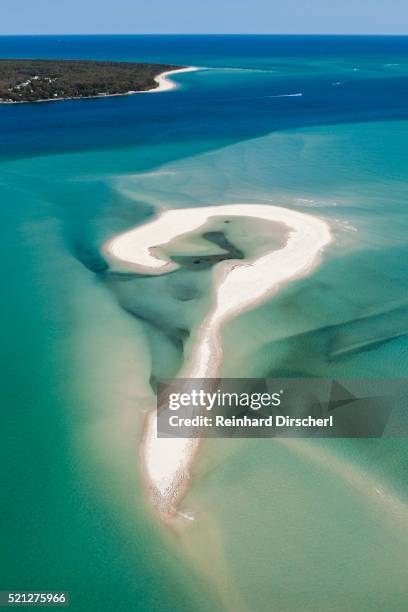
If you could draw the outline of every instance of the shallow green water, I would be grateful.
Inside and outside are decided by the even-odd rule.
[[[273,51],[262,42],[227,42],[199,40],[190,56],[181,40],[173,50],[145,41],[143,58],[195,63],[257,70],[217,70],[183,76],[184,89],[148,100],[144,97],[1,109],[2,133],[0,192],[2,277],[1,319],[2,481],[1,543],[6,552],[0,575],[3,589],[69,589],[74,610],[251,610],[255,611],[404,610],[407,606],[407,446],[404,439],[300,442],[207,440],[194,472],[193,488],[181,506],[195,511],[196,520],[175,536],[156,521],[146,500],[140,476],[138,452],[144,412],[155,404],[150,381],[175,374],[211,299],[211,269],[183,269],[173,275],[156,279],[112,274],[100,254],[102,243],[116,233],[146,220],[156,209],[246,202],[279,204],[326,217],[332,225],[335,241],[312,276],[289,285],[273,299],[229,323],[224,332],[224,375],[241,377],[273,375],[405,377],[407,370],[407,179],[405,95],[406,55],[402,41],[372,43],[368,51],[339,40],[327,58],[301,42]],[[252,224],[231,227],[227,236],[247,253],[264,249],[266,235]],[[135,58],[128,39],[105,48],[107,57]],[[98,40],[78,42],[83,57],[101,54]],[[27,43],[33,54],[37,44],[52,56],[53,40]],[[349,79],[345,92],[333,93],[333,80]],[[300,90],[305,92],[302,98],[273,98]],[[362,74],[351,74],[358,61]],[[74,43],[62,42],[67,54]]]

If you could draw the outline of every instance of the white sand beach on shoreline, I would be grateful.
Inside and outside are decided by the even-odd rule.
[[[201,69],[198,67],[191,66],[189,67],[179,68],[161,73],[154,78],[154,79],[158,86],[145,91],[135,92],[128,92],[131,93],[156,93],[170,90],[178,88],[178,84],[168,77],[170,77],[176,74],[191,72],[195,72]]]
[[[282,224],[289,229],[288,238],[283,248],[269,252],[254,260],[226,260],[216,265],[213,286],[213,305],[196,333],[196,340],[190,356],[179,374],[179,378],[212,378],[216,376],[222,360],[221,329],[226,322],[277,292],[282,285],[294,279],[307,275],[318,263],[323,250],[333,239],[327,222],[318,217],[277,206],[246,204],[237,204],[197,208],[168,210],[151,221],[114,238],[105,245],[104,252],[112,263],[116,261],[140,273],[153,274],[166,274],[177,269],[178,265],[155,253],[155,247],[161,246],[186,233],[196,231],[213,217],[250,217]],[[164,516],[174,514],[177,509],[177,504],[189,481],[191,464],[200,440],[188,438],[158,438],[156,410],[147,415],[141,457],[145,478],[155,506]]]

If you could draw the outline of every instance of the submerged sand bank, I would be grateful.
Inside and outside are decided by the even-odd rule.
[[[104,250],[111,262],[118,261],[139,273],[154,274],[164,274],[174,271],[179,266],[155,252],[155,247],[166,244],[176,237],[197,230],[213,217],[250,217],[279,223],[288,228],[289,232],[286,244],[281,248],[267,253],[253,260],[226,260],[216,265],[213,288],[213,305],[198,329],[192,353],[179,374],[180,378],[214,378],[220,367],[222,356],[221,330],[225,322],[276,292],[282,284],[307,274],[318,264],[321,251],[333,240],[328,224],[320,218],[292,210],[275,206],[247,204],[236,204],[187,209],[168,210],[148,223],[115,237],[105,245]],[[146,480],[156,507],[166,516],[176,511],[177,503],[190,477],[190,465],[200,442],[196,439],[158,438],[156,410],[147,416],[142,452],[142,462]]]

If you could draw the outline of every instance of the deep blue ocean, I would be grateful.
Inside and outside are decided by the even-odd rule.
[[[143,146],[156,141],[190,140],[216,141],[233,142],[266,134],[274,130],[305,126],[406,117],[408,91],[405,71],[408,54],[408,37],[196,36],[85,36],[76,37],[0,37],[1,57],[28,58],[102,59],[107,60],[165,62],[180,65],[189,64],[206,67],[250,69],[246,72],[222,71],[200,79],[192,77],[195,86],[179,96],[125,98],[94,101],[65,102],[59,105],[42,105],[2,109],[0,127],[2,135],[0,154],[5,157],[55,152],[77,151],[110,147]],[[303,98],[274,98],[270,96],[303,92]],[[344,81],[341,87],[332,85]]]
[[[406,439],[326,441],[282,445],[271,440],[216,440],[204,445],[183,509],[193,509],[197,519],[176,535],[158,523],[147,502],[138,467],[143,411],[155,405],[149,382],[155,377],[175,375],[184,358],[183,336],[193,336],[208,303],[209,274],[186,272],[169,280],[111,274],[100,252],[104,241],[165,208],[245,202],[280,204],[327,218],[336,240],[311,276],[291,284],[271,300],[231,322],[225,330],[223,375],[243,377],[276,375],[399,378],[408,376],[408,155],[408,37],[267,36],[0,36],[0,58],[67,58],[157,62],[201,69],[174,77],[180,87],[164,93],[0,106],[0,249],[2,265],[1,336],[1,546],[0,589],[68,590],[73,611],[252,611],[381,612],[407,609],[408,530],[407,449]]]

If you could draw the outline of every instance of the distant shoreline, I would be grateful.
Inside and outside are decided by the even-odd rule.
[[[125,92],[111,93],[101,93],[89,96],[77,96],[57,97],[47,98],[36,100],[15,100],[15,101],[0,99],[0,104],[12,105],[21,104],[35,104],[49,102],[56,102],[70,100],[103,99],[111,97],[124,96],[149,93],[158,93],[178,88],[177,84],[169,78],[169,76],[180,73],[199,71],[201,68],[193,66],[189,66],[185,67],[178,67],[173,70],[167,70],[155,76],[154,80],[158,86],[143,90],[130,90]]]

